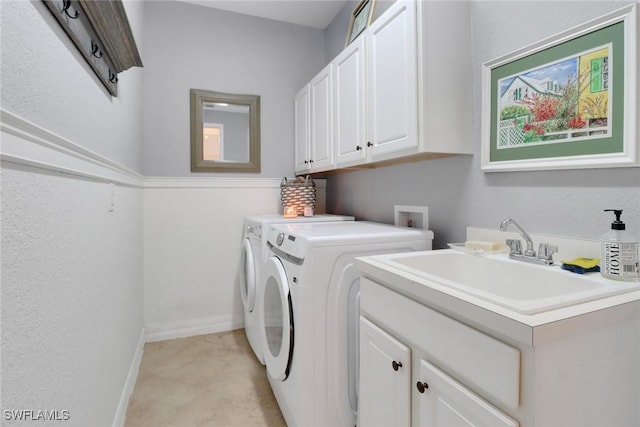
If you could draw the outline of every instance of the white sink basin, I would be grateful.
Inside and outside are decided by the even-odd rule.
[[[476,256],[450,250],[439,250],[426,252],[394,254],[374,257],[379,261],[393,267],[421,277],[431,282],[458,290],[524,314],[533,314],[640,289],[640,282],[621,282],[606,280],[596,273],[580,275],[563,270],[558,265],[550,266],[536,265],[510,259],[505,255]]]

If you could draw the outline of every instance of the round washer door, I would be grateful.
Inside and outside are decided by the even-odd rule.
[[[263,311],[265,347],[265,362],[269,376],[277,380],[284,380],[288,377],[293,353],[294,335],[293,312],[290,291],[285,270],[279,258],[272,256],[267,261],[264,272],[264,288]]]
[[[254,310],[256,295],[256,281],[255,262],[253,250],[249,239],[245,238],[242,246],[241,253],[240,276],[240,290],[241,296],[245,309],[251,312]]]

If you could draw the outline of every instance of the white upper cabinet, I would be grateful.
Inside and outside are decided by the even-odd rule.
[[[311,155],[309,160],[312,171],[325,170],[333,166],[333,137],[332,133],[333,125],[333,119],[332,115],[333,109],[332,80],[332,63],[317,75],[310,83],[311,123],[310,151]]]
[[[472,79],[470,37],[470,2],[447,1],[431,2],[408,0],[398,0],[376,19],[365,31],[330,63],[331,76],[317,77],[309,85],[321,85],[315,89],[310,86],[310,141],[306,141],[310,151],[300,164],[296,153],[296,172],[300,173],[354,166],[402,161],[406,159],[429,159],[473,152],[472,129]],[[305,126],[296,124],[296,147],[303,147],[298,130]],[[324,134],[327,124],[330,129]]]
[[[365,113],[366,107],[365,84],[365,48],[366,38],[361,36],[352,43],[333,61],[334,67],[334,77],[333,81],[334,91],[334,143],[336,151],[336,166],[364,163],[366,159],[366,142]]]
[[[310,156],[309,150],[310,148],[310,114],[309,85],[307,84],[297,93],[294,99],[294,132],[295,144],[294,151],[295,171],[302,173],[310,170],[309,160]]]
[[[332,168],[334,164],[333,153],[333,108],[332,75],[333,64],[329,64],[311,80],[309,84],[299,91],[295,98],[295,173],[317,172]],[[303,123],[297,123],[300,117]]]
[[[370,160],[377,160],[393,153],[394,157],[406,149],[418,149],[417,108],[417,87],[416,6],[414,2],[398,1],[374,22],[368,30],[366,84],[368,97],[367,132],[368,139],[367,143]]]
[[[472,127],[473,103],[470,5],[469,1],[417,1],[418,95],[418,123],[421,151],[428,153],[433,157],[450,154],[473,154],[473,131]]]

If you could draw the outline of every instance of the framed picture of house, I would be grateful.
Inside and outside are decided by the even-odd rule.
[[[640,151],[638,117],[638,5],[631,5],[525,48],[483,64],[482,77],[482,169],[488,172],[498,171],[640,166]]]
[[[375,0],[361,0],[352,13],[345,47],[346,46],[353,42],[365,29],[371,22],[375,4]]]

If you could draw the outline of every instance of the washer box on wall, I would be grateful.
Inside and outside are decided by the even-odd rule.
[[[394,225],[399,226],[418,228],[427,230],[429,227],[428,206],[423,206],[394,205]]]

